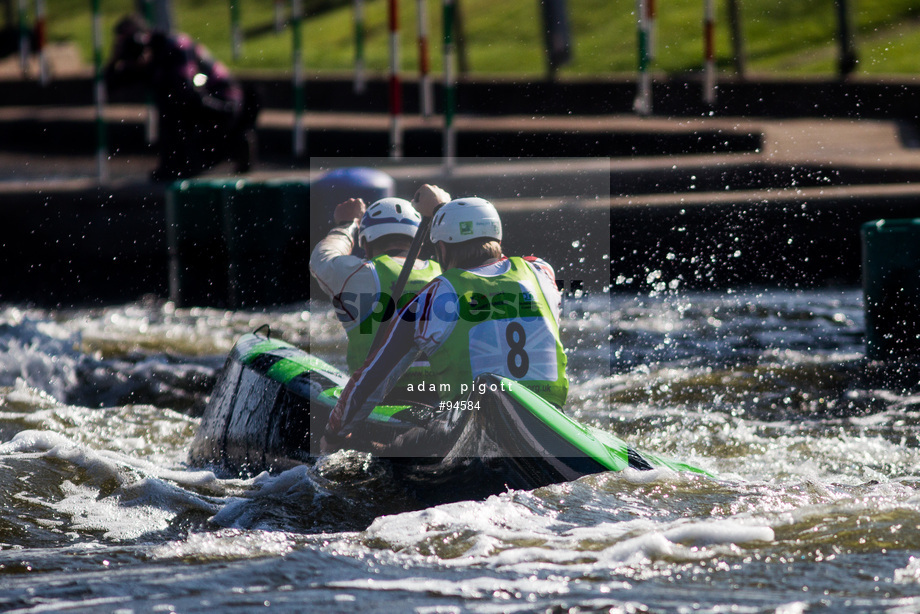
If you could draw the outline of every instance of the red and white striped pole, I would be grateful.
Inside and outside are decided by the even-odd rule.
[[[656,54],[656,19],[657,15],[656,8],[656,0],[645,0],[645,15],[647,35],[647,54],[650,62],[655,60]]]
[[[425,117],[430,117],[433,113],[433,85],[429,74],[430,70],[428,35],[427,0],[417,0],[418,38],[420,79],[419,84],[420,106],[421,114]]]
[[[703,90],[702,94],[704,102],[710,106],[715,104],[716,100],[716,73],[714,39],[715,25],[714,4],[714,0],[704,0],[705,4],[704,15],[704,57],[705,61]]]
[[[390,119],[390,157],[397,159],[402,159],[402,132],[400,120],[402,103],[401,86],[399,75],[399,35],[398,0],[389,0],[389,39],[390,77],[389,81],[390,97],[389,103]]]

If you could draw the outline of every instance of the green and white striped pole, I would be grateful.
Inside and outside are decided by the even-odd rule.
[[[355,93],[360,94],[364,92],[366,87],[365,64],[365,31],[364,0],[354,0],[355,38],[355,58],[354,89]]]
[[[637,91],[633,106],[635,112],[641,115],[651,115],[652,107],[651,79],[649,74],[650,54],[649,44],[650,40],[650,21],[649,16],[650,0],[637,0],[637,13],[638,21],[637,26],[638,69],[639,73]]]
[[[293,61],[294,116],[293,149],[295,157],[300,158],[306,154],[306,135],[304,127],[305,89],[305,82],[303,72],[302,41],[302,0],[292,0],[291,5]]]
[[[242,40],[242,33],[240,25],[240,4],[241,0],[230,0],[229,4],[231,25],[231,34],[232,56],[234,61],[238,60],[241,56]]]
[[[94,85],[96,136],[97,142],[97,171],[99,183],[106,183],[109,178],[107,163],[108,151],[106,128],[104,118],[105,96],[105,89],[103,75],[102,50],[102,20],[100,8],[100,0],[92,0],[92,16],[93,22],[92,26],[94,71]]]
[[[456,9],[455,0],[443,0],[443,45],[445,104],[444,117],[443,150],[445,172],[449,173],[454,167],[455,163],[456,137],[453,123],[454,119],[456,100],[454,69],[454,29]]]
[[[391,158],[399,160],[403,154],[403,137],[401,121],[402,105],[402,90],[399,71],[400,67],[399,42],[400,38],[399,25],[398,0],[389,0],[388,5],[389,43],[390,74],[389,81],[390,144],[389,154]]]
[[[274,5],[274,29],[276,33],[280,33],[283,29],[285,24],[284,13],[284,8],[285,4],[284,0],[275,0]]]

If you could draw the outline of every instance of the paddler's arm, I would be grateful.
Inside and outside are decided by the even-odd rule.
[[[360,199],[350,199],[336,206],[334,214],[334,226],[324,238],[317,243],[310,257],[309,268],[311,273],[326,293],[332,297],[337,296],[349,282],[355,283],[351,276],[365,274],[371,277],[370,284],[374,284],[373,275],[368,271],[364,273],[359,271],[365,261],[360,257],[353,255],[358,229],[358,223],[364,210],[364,202]]]
[[[367,417],[376,405],[380,404],[399,378],[419,356],[420,352],[414,337],[415,328],[414,317],[404,315],[413,311],[412,302],[395,317],[393,323],[386,331],[385,340],[377,351],[369,356],[362,367],[352,375],[331,414],[326,428],[327,440],[344,438],[350,434],[355,425]]]

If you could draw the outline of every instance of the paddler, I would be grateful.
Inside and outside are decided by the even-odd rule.
[[[436,210],[429,199],[419,202],[421,215],[432,218],[430,238],[444,272],[431,282],[393,319],[378,350],[352,375],[328,421],[324,445],[326,450],[348,446],[347,440],[370,411],[384,399],[393,384],[420,353],[428,356],[440,396],[440,408],[461,400],[472,387],[474,378],[483,373],[496,373],[525,385],[556,406],[563,406],[567,396],[566,358],[559,336],[561,297],[551,265],[536,257],[506,257],[502,252],[502,223],[494,206],[486,199],[469,197],[452,200]]]
[[[397,308],[407,303],[431,280],[441,273],[441,267],[433,260],[415,260],[401,296],[394,300],[392,292],[422,218],[412,203],[404,199],[390,197],[379,200],[366,207],[362,199],[352,198],[335,206],[333,218],[335,225],[313,250],[309,266],[312,274],[326,294],[331,297],[338,318],[345,330],[348,341],[346,360],[350,372],[354,372],[364,363],[379,328],[394,316]],[[411,366],[390,400],[431,400],[438,395],[409,393],[408,389],[432,377],[426,361],[421,357]],[[440,188],[425,185],[414,197],[434,206],[450,200],[450,195]],[[354,254],[356,246],[364,250],[364,258]]]

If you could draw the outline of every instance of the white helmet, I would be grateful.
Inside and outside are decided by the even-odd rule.
[[[399,234],[414,237],[419,227],[422,217],[409,201],[400,198],[388,197],[376,201],[367,208],[359,224],[359,238],[371,242],[385,235]]]
[[[493,205],[487,200],[477,197],[467,197],[449,201],[439,209],[435,215],[430,232],[430,238],[433,244],[442,241],[449,244],[459,243],[478,238],[488,238],[501,241],[502,237],[502,227],[498,213]]]

